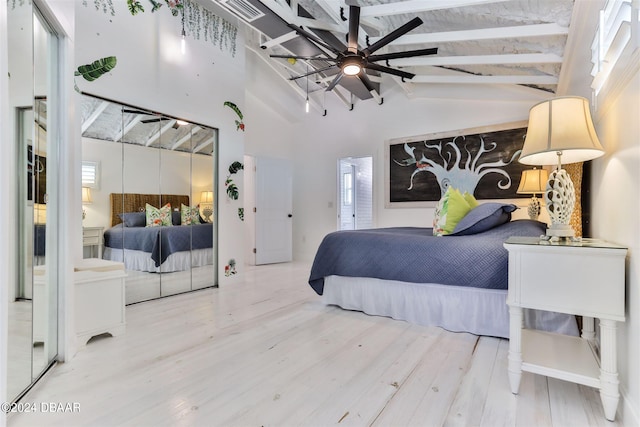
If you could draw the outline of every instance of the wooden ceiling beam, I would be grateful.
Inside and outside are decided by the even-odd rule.
[[[509,75],[493,76],[471,75],[417,75],[409,81],[412,83],[431,83],[462,84],[525,84],[548,85],[558,85],[558,77],[554,76],[542,75],[537,76],[533,75]]]
[[[503,0],[431,0],[427,1],[421,0],[409,0],[398,2],[361,7],[361,17],[388,16],[402,14],[412,14],[421,12],[445,9],[472,6],[482,4],[501,2]]]
[[[393,67],[420,66],[441,66],[464,65],[479,65],[502,64],[531,64],[554,63],[562,63],[563,58],[555,54],[532,53],[530,54],[513,54],[491,55],[474,55],[444,56],[440,57],[436,56],[407,58],[389,60],[389,64]]]
[[[567,35],[570,29],[555,23],[548,24],[537,24],[507,27],[497,27],[485,29],[467,30],[444,32],[413,34],[407,34],[388,44],[397,46],[404,45],[454,42],[476,40],[484,40],[510,38],[524,38],[548,36],[561,35]],[[374,37],[369,41],[374,44],[381,37]]]

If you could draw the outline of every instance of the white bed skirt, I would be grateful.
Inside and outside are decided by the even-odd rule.
[[[506,302],[507,290],[473,288],[465,286],[452,286],[437,284],[420,284],[371,278],[333,276],[324,277],[323,303],[331,305],[336,305],[345,309],[361,311],[368,314],[383,316],[427,326],[438,326],[453,332],[467,332],[478,335],[509,338],[509,311]],[[570,315],[536,310],[525,310],[525,326],[532,328],[572,335],[579,335],[575,317]]]
[[[212,248],[200,249],[182,252],[177,252],[172,254],[157,268],[149,253],[136,250],[124,249],[118,249],[106,247],[104,249],[103,258],[114,261],[123,262],[126,270],[131,270],[147,272],[172,272],[189,270],[192,267],[198,267],[213,264],[214,254]]]

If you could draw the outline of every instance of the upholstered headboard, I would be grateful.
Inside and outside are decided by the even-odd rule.
[[[135,212],[145,212],[146,203],[159,208],[170,202],[172,209],[179,208],[182,203],[190,207],[189,201],[190,199],[188,195],[145,194],[125,193],[110,193],[111,219],[111,227],[122,222],[119,216],[120,213]]]

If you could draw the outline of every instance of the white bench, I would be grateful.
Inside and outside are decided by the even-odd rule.
[[[74,269],[75,301],[75,328],[79,347],[83,348],[89,339],[97,335],[108,333],[115,337],[125,332],[125,272],[123,263],[94,258],[89,258],[78,262]]]

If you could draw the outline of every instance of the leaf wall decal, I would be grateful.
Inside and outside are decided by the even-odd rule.
[[[77,76],[82,76],[85,80],[89,81],[93,81],[110,71],[117,65],[117,60],[115,56],[112,56],[99,59],[90,64],[84,65],[79,66],[77,70],[74,75]]]

